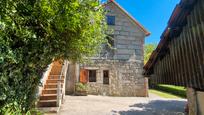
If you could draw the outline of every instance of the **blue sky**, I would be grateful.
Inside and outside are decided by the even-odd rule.
[[[180,0],[116,0],[117,4],[118,3],[127,11],[137,20],[149,31],[151,32],[151,34],[150,36],[146,38],[146,43],[158,43],[160,39],[160,37],[167,25],[167,23],[172,13],[174,8],[175,8],[176,4],[178,4]]]

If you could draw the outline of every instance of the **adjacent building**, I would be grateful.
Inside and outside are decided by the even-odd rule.
[[[168,25],[161,37],[161,41],[156,49],[152,54],[148,62],[144,67],[145,71],[144,70],[144,75],[150,78],[151,83],[160,84],[166,84],[182,86],[186,87],[187,91],[187,95],[189,110],[189,115],[204,115],[204,38],[204,0],[181,0],[179,4],[176,7],[170,19],[169,20]]]

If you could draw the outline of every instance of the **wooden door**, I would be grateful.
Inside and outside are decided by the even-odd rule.
[[[80,82],[83,83],[87,83],[88,81],[88,70],[84,69],[81,69],[80,72]]]

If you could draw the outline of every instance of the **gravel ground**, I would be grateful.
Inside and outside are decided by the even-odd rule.
[[[88,96],[66,96],[66,98],[65,102],[62,106],[59,115],[184,115],[184,107],[186,103],[186,99],[165,99],[153,94],[151,94],[149,98],[135,97],[117,97],[97,96],[90,95]]]

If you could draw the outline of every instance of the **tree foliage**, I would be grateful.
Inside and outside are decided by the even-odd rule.
[[[47,65],[51,63],[53,59],[67,59],[75,61],[81,61],[84,57],[88,57],[96,53],[98,48],[100,50],[100,45],[103,41],[104,35],[106,28],[104,21],[104,16],[103,9],[97,0],[0,0],[0,109],[0,114],[5,112],[7,108],[14,111],[17,109],[24,111],[31,109],[35,102],[36,92],[43,72],[47,66]]]
[[[146,44],[144,50],[144,63],[146,63],[149,59],[152,53],[155,49],[157,45],[153,43],[151,44]]]

